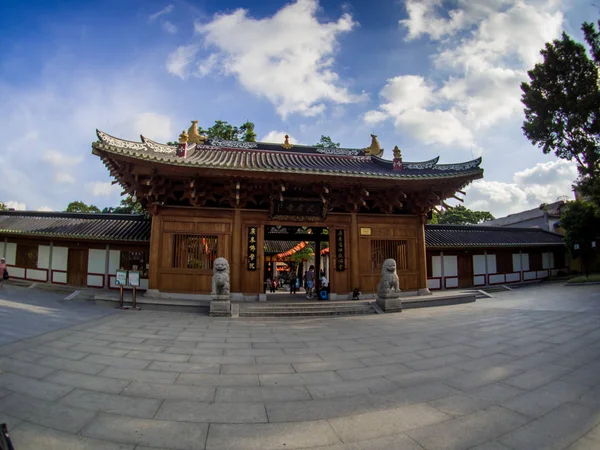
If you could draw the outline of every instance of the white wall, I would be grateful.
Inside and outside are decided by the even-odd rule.
[[[505,275],[503,274],[494,274],[496,275],[491,275],[489,276],[489,280],[490,284],[499,283],[501,283],[505,282]]]
[[[103,287],[103,276],[99,275],[89,275],[88,273],[87,278],[87,285],[91,287]]]
[[[103,274],[105,273],[105,264],[106,250],[90,249],[88,253],[88,273]]]
[[[513,268],[513,272],[519,272],[521,269],[521,255],[519,254],[512,254]]]
[[[485,266],[485,255],[473,255],[473,271],[474,275],[483,275],[486,273]]]
[[[521,270],[524,271],[529,271],[530,268],[529,263],[529,254],[527,253],[522,253],[522,257],[521,262],[522,260],[522,266]]]
[[[8,242],[6,248],[6,253],[4,256],[6,260],[6,264],[9,265],[15,265],[16,259],[16,243],[12,243]]]
[[[506,281],[509,282],[516,282],[520,281],[520,274],[518,273],[514,273],[510,274],[506,274]]]
[[[68,256],[68,247],[53,247],[52,254],[52,270],[67,270]]]
[[[487,257],[487,273],[489,274],[493,274],[497,272],[496,259],[496,255],[494,254],[488,254]]]
[[[459,287],[458,286],[458,278],[445,278],[445,283],[447,288]]]
[[[454,277],[458,276],[457,256],[453,255],[451,256],[444,256],[444,262],[443,260],[444,268],[444,277]]]
[[[45,270],[31,269],[27,269],[26,271],[27,279],[46,282],[47,280],[47,271]]]
[[[38,249],[37,268],[42,269],[48,269],[49,267],[50,255],[50,246],[40,245],[39,244]]]
[[[430,275],[433,277],[441,277],[441,256],[433,256],[432,259],[432,272],[434,272]]]
[[[116,250],[110,250],[109,261],[109,274],[116,274],[116,272],[119,268],[120,262],[120,251]],[[104,272],[104,268],[102,272],[103,274]]]
[[[554,264],[554,255],[551,251],[546,253],[542,253],[542,268],[545,269],[551,269],[555,267]]]
[[[62,283],[66,284],[67,280],[67,273],[65,272],[53,272],[52,277],[52,282],[55,283]]]
[[[441,288],[439,279],[429,279],[427,280],[428,288],[431,289],[439,289]]]

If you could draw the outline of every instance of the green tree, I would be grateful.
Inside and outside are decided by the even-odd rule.
[[[320,139],[319,143],[315,144],[315,147],[324,148],[338,148],[340,147],[340,143],[334,143],[331,138],[330,136],[326,136],[322,135]]]
[[[74,201],[69,203],[65,211],[66,212],[72,212],[93,213],[101,213],[100,209],[94,205],[88,205],[81,201]]]
[[[477,224],[496,219],[491,213],[484,211],[473,211],[459,204],[459,206],[449,209],[440,214],[434,213],[436,216],[437,222],[429,222],[431,223],[464,225],[471,224]]]
[[[219,139],[237,141],[256,142],[255,124],[248,121],[241,125],[240,127],[234,126],[225,121],[216,120],[214,125],[205,130],[201,127],[198,127],[198,133],[205,136],[209,139]]]
[[[591,262],[595,253],[591,243],[600,236],[600,214],[598,206],[592,203],[579,201],[569,202],[567,207],[561,216],[560,221],[561,226],[565,231],[565,241],[568,247],[569,252],[574,258],[581,257],[582,263],[586,277],[589,276]]]
[[[6,210],[8,209],[5,204],[6,203],[0,202],[0,210]]]
[[[582,29],[594,59],[590,59],[583,45],[572,40],[567,34],[563,33],[562,38],[546,44],[541,53],[544,60],[528,72],[530,82],[521,85],[525,116],[522,129],[526,137],[546,154],[553,152],[559,158],[576,161],[580,176],[577,184],[585,193],[594,187],[600,175],[600,88],[599,84],[600,44],[600,35],[593,24],[584,23]]]
[[[131,196],[129,195],[121,201],[118,207],[107,207],[102,210],[102,213],[131,214],[144,214],[145,211],[140,202],[134,202]]]

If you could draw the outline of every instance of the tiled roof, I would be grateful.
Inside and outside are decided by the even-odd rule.
[[[534,228],[517,228],[459,225],[425,225],[426,248],[439,248],[510,247],[560,246],[564,245],[562,236],[557,234]]]
[[[295,145],[289,150],[283,149],[281,144],[213,140],[203,144],[193,144],[188,148],[186,158],[175,155],[177,147],[158,143],[141,136],[141,142],[127,141],[113,137],[101,131],[97,131],[99,140],[92,145],[94,152],[100,151],[164,164],[220,170],[225,170],[313,174],[370,178],[403,179],[432,179],[463,178],[474,179],[482,177],[481,158],[458,164],[438,164],[439,158],[421,162],[403,162],[403,171],[394,171],[392,161],[373,156],[366,156],[364,151],[359,149],[323,149],[315,147]]]
[[[112,214],[97,214],[54,212],[22,211],[0,211],[0,235],[11,235],[36,236],[53,238],[76,239],[107,241],[149,242],[150,238],[151,221],[147,219],[142,215]]]
[[[546,214],[550,217],[558,218],[561,214],[561,207],[566,203],[563,201],[557,201],[546,206],[546,211],[545,211],[539,207],[513,214],[486,222],[481,225],[486,226],[506,226],[532,220],[540,217],[544,217]]]

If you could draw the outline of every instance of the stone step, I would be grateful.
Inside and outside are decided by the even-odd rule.
[[[278,311],[256,311],[254,310],[240,311],[239,316],[242,317],[298,317],[302,316],[306,317],[313,316],[337,316],[375,314],[374,308],[362,308],[339,310],[341,309],[321,310],[310,310],[304,311],[300,310]]]
[[[285,317],[308,316],[356,315],[359,314],[373,314],[376,312],[372,305],[368,302],[331,302],[327,301],[323,302],[279,303],[255,304],[239,304],[239,317]]]

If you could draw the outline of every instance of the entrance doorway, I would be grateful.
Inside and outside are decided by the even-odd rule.
[[[68,253],[67,278],[67,283],[71,285],[82,286],[87,285],[88,254],[88,249],[77,249],[69,248]]]
[[[267,225],[264,231],[264,274],[263,287],[269,301],[307,301],[306,274],[310,266],[314,266],[314,286],[312,299],[317,301],[319,289],[322,287],[320,274],[324,275],[328,281],[330,280],[329,271],[329,231],[327,227],[271,226]]]

